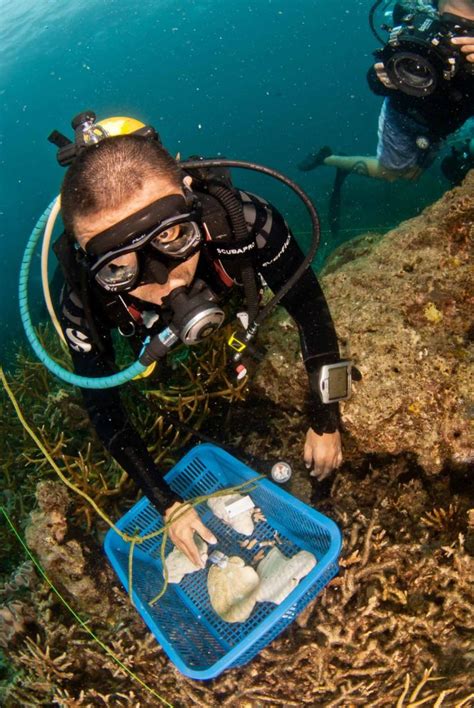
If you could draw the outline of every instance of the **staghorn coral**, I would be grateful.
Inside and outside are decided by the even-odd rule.
[[[345,405],[345,421],[351,435],[345,435],[346,465],[333,476],[330,493],[321,485],[316,488],[317,507],[339,523],[344,537],[340,572],[299,618],[248,665],[205,683],[185,678],[171,665],[106,567],[99,544],[102,528],[91,516],[91,535],[84,535],[86,516],[75,512],[82,502],[71,499],[68,509],[60,491],[43,496],[55,500],[54,515],[36,511],[57,554],[72,540],[76,573],[88,576],[88,550],[107,576],[109,611],[106,617],[88,612],[88,626],[138,677],[172,704],[256,708],[267,706],[413,707],[420,705],[459,708],[473,704],[473,618],[472,494],[460,462],[466,459],[465,414],[469,410],[463,373],[469,354],[465,321],[467,303],[461,301],[472,206],[472,175],[463,187],[444,196],[440,203],[385,238],[364,244],[365,255],[331,271],[325,282],[343,336],[355,353],[365,351],[368,364],[388,373],[388,385],[397,374],[386,367],[390,361],[420,394],[404,398],[402,408],[392,410],[384,397],[388,391],[366,372],[353,401]],[[71,616],[41,580],[29,593],[30,621],[9,641],[8,651],[14,677],[0,684],[1,701],[8,708],[43,705],[86,706],[157,706],[159,699],[125,673]],[[302,414],[306,379],[300,363],[295,330],[281,313],[277,313],[262,335],[273,351],[257,377],[257,392],[243,405],[235,393],[235,443],[262,456],[285,456],[296,463],[293,491],[308,502],[312,489],[297,467],[307,422]],[[70,432],[69,403],[78,403],[74,392],[62,398],[48,376],[41,375],[38,383],[30,376],[29,387],[52,395],[49,409],[25,389],[22,398],[59,460],[68,455],[75,479],[85,485],[100,469],[110,489],[117,487],[119,474],[101,463],[98,446],[86,427]],[[163,416],[158,424],[156,413],[165,402],[190,421],[201,421],[199,405],[215,406],[200,376],[197,394],[187,383],[183,368],[177,374],[171,396],[158,386],[153,421],[142,405],[133,403],[149,435],[157,456],[163,451],[156,440],[164,434],[168,442],[179,442],[173,425]],[[15,485],[16,472],[27,493],[22,509],[31,512],[37,478],[48,479],[50,473],[14,421],[5,421],[8,455],[10,480]],[[102,506],[123,512],[132,498],[126,485],[120,495],[101,497]],[[453,391],[449,377],[455,377],[465,404],[451,409]],[[54,401],[64,403],[65,418],[61,429],[59,414],[48,423]],[[444,510],[442,529],[423,522],[440,509]],[[56,581],[61,585],[69,578],[61,554]],[[430,302],[443,317],[436,323],[425,316]],[[15,495],[8,500],[18,516],[21,510]],[[73,466],[78,450],[82,450],[84,465]],[[234,396],[220,380],[217,391]],[[437,367],[435,381],[429,371],[429,363]],[[401,397],[400,387],[393,385],[394,397]],[[377,287],[383,296],[372,303]],[[31,461],[25,474],[25,453]],[[160,460],[172,458],[167,451]]]

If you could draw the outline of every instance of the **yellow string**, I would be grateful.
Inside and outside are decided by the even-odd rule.
[[[259,475],[238,485],[219,490],[207,495],[199,496],[189,500],[181,507],[173,512],[162,528],[143,536],[136,533],[132,536],[123,533],[97,505],[90,496],[67,479],[46,448],[26,420],[4,374],[3,368],[0,366],[0,378],[21,423],[27,432],[41,451],[53,469],[66,486],[87,501],[96,512],[123,541],[130,544],[128,565],[129,587],[129,595],[133,606],[133,553],[135,546],[143,543],[163,534],[161,546],[161,557],[163,562],[164,576],[164,585],[158,596],[153,599],[150,604],[154,603],[163,595],[167,588],[168,582],[166,566],[164,562],[164,551],[170,526],[188,511],[189,507],[193,508],[211,498],[229,494],[244,490],[248,493],[256,488],[255,482],[263,478],[263,475]]]
[[[91,497],[71,483],[64,475],[32,428],[28,424],[24,417],[17,401],[10,387],[6,378],[2,367],[0,367],[0,378],[5,389],[15,409],[15,411],[21,423],[27,432],[41,451],[51,466],[66,486],[85,499],[109,526],[125,540],[132,540],[132,537],[125,537],[113,523],[97,505]]]
[[[6,510],[0,506],[1,511],[12,531],[42,576],[57,596],[79,624],[106,653],[135,681],[169,708],[174,706],[161,696],[123,663],[115,653],[103,642],[99,639],[89,627],[87,623],[81,618],[60,593],[49,578],[40,564],[31,552],[13,524]]]

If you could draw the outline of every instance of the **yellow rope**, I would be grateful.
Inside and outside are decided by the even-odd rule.
[[[86,500],[109,526],[113,528],[115,532],[124,537],[120,531],[97,505],[91,497],[71,483],[64,475],[32,428],[28,424],[24,417],[17,401],[10,387],[6,378],[2,367],[0,367],[0,378],[5,389],[15,409],[17,415],[24,428],[44,455],[46,459],[63,482],[71,489]],[[127,537],[129,541],[132,537]]]
[[[205,502],[210,498],[216,497],[237,492],[244,489],[247,493],[255,489],[255,482],[261,479],[264,475],[259,475],[238,485],[216,491],[210,494],[196,497],[187,501],[185,505],[174,511],[162,528],[143,536],[136,533],[132,536],[123,533],[97,505],[92,498],[67,479],[46,448],[26,420],[4,374],[2,367],[0,367],[0,378],[21,423],[27,432],[41,451],[53,469],[66,486],[86,500],[97,513],[122,540],[130,545],[128,565],[129,587],[129,595],[133,606],[133,553],[135,546],[157,537],[163,535],[161,546],[161,558],[163,563],[164,579],[164,585],[158,596],[153,599],[150,604],[154,604],[165,592],[168,584],[166,565],[164,561],[164,551],[170,526],[191,508]]]
[[[133,598],[133,556],[135,545],[136,545],[135,540],[132,540],[130,544],[129,556],[128,559],[128,566],[129,588],[129,597],[131,605],[135,607],[135,604]]]
[[[0,506],[1,511],[12,531],[42,576],[63,604],[73,616],[80,625],[92,638],[132,679],[138,683],[152,695],[158,699],[169,708],[174,708],[171,704],[141,679],[123,663],[115,653],[103,642],[94,633],[89,627],[86,621],[81,618],[60,593],[49,578],[40,564],[31,552],[13,524],[6,510]]]

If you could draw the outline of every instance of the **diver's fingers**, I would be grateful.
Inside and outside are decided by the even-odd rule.
[[[202,560],[198,549],[193,539],[193,529],[185,529],[177,540],[176,544],[178,547],[197,568],[204,568],[204,564]]]
[[[198,520],[193,523],[193,529],[200,535],[202,539],[208,543],[213,544],[217,544],[217,539],[214,535],[202,522],[203,521]]]
[[[304,447],[304,451],[303,456],[306,468],[309,469],[313,464],[313,447],[307,442],[305,442]]]
[[[472,62],[470,63],[474,62],[474,45],[466,45],[461,48],[462,52],[466,53],[466,57],[467,61]]]
[[[461,37],[455,37],[451,39],[452,43],[459,46],[461,51],[462,52],[467,55],[466,58],[468,62],[474,63],[474,37],[469,37],[463,36]]]
[[[387,72],[383,63],[378,62],[374,64],[374,68],[376,72],[378,78],[386,87],[391,88],[396,88],[395,86],[389,78]]]
[[[331,465],[325,464],[321,465],[318,469],[318,474],[316,475],[318,480],[321,481],[327,478],[333,469]]]
[[[316,477],[320,481],[327,478],[331,474],[333,470],[339,468],[343,461],[343,456],[341,451],[339,451],[330,459],[326,459],[324,458],[315,463],[315,469],[312,475]]]

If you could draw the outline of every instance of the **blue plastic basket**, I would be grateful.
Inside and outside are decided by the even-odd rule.
[[[226,623],[212,609],[207,590],[207,569],[187,575],[179,584],[170,584],[162,598],[152,606],[148,602],[158,594],[163,584],[160,555],[161,535],[135,547],[133,555],[133,600],[138,611],[170,659],[183,674],[195,679],[212,679],[227,669],[244,665],[287,627],[338,571],[337,561],[341,544],[341,533],[334,522],[295,498],[267,479],[262,479],[250,494],[255,505],[261,508],[266,520],[255,525],[255,536],[260,540],[272,540],[276,529],[281,539],[280,550],[289,558],[303,549],[317,556],[317,564],[280,605],[264,602],[257,603],[249,619],[240,623]],[[256,476],[256,472],[220,448],[210,444],[202,444],[193,448],[165,477],[172,489],[185,499],[208,494],[223,488],[239,484]],[[239,543],[244,537],[231,529],[214,516],[205,503],[196,508],[203,521],[219,540],[215,548],[230,556],[238,555],[250,563],[255,552],[242,549]],[[147,499],[141,499],[116,525],[121,531],[131,535],[138,532],[144,536],[162,527],[164,520]],[[128,591],[128,571],[130,544],[126,543],[111,529],[106,536],[104,544],[105,552],[122,583]],[[168,542],[167,553],[173,546]]]

